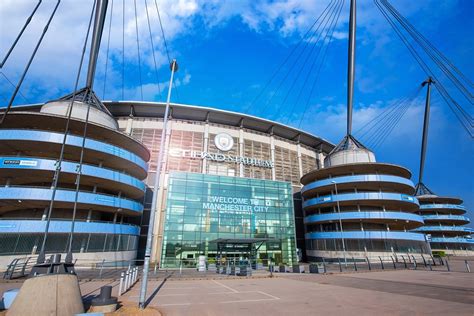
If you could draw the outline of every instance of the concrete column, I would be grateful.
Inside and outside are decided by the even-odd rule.
[[[133,128],[133,117],[134,116],[130,115],[127,120],[127,124],[126,127],[125,132],[127,135],[131,135]]]
[[[167,124],[167,129],[165,138],[163,162],[163,166],[164,170],[168,170],[167,165],[169,159],[168,155],[170,146],[171,134],[173,122],[171,118],[172,117],[170,117]],[[162,172],[162,176],[164,173],[166,172]]]
[[[46,207],[44,210],[42,217],[42,219],[40,220],[44,221],[46,220],[48,212],[48,208]]]
[[[319,166],[321,169],[324,168],[324,158],[325,158],[322,152],[323,151],[321,151],[317,153],[317,158],[319,161]]]
[[[204,129],[204,137],[203,152],[208,152],[209,136],[209,123],[210,122],[206,121]],[[204,174],[208,173],[206,172],[207,168],[207,159],[202,159],[202,173]]]
[[[270,140],[271,158],[272,162],[273,160],[274,166],[272,169],[272,180],[276,180],[276,168],[275,151],[275,141],[273,133],[273,129],[270,134]]]
[[[240,156],[244,156],[244,131],[242,125],[243,124],[241,124],[239,132],[239,154]],[[240,177],[244,177],[244,166],[241,162],[239,165],[239,175]]]
[[[297,144],[297,155],[299,170],[299,176],[300,178],[303,177],[303,168],[302,161],[301,146],[299,142]]]
[[[38,237],[36,237],[34,246],[33,247],[31,253],[32,255],[36,254],[36,253],[40,239],[39,235]],[[45,207],[41,218],[41,221],[45,221],[47,218],[48,211],[48,207]]]
[[[87,219],[86,217],[86,222],[90,222],[91,220],[92,215],[92,211],[90,208],[88,211]]]

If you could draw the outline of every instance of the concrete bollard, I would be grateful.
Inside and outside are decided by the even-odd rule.
[[[120,277],[120,281],[119,286],[118,296],[121,296],[122,292],[123,294],[124,288],[124,282],[125,274],[126,273],[122,272]]]
[[[470,267],[468,262],[469,261],[465,260],[466,269],[468,273],[472,272],[470,271]]]
[[[130,277],[130,273],[128,269],[125,274],[125,293],[128,289],[129,287]]]

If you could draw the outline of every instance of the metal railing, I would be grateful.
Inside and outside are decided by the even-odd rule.
[[[10,280],[14,278],[21,278],[27,276],[30,270],[34,264],[36,260],[35,261],[36,257],[24,257],[20,258],[17,258],[13,259],[9,265],[7,267],[6,271],[4,272],[3,279],[7,279]]]

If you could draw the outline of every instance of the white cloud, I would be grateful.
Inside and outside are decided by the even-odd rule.
[[[205,31],[224,25],[233,18],[239,18],[249,29],[259,32],[276,32],[284,39],[296,38],[304,34],[309,27],[321,13],[330,1],[298,0],[255,1],[249,0],[229,1],[211,0],[158,0],[162,20],[172,57],[179,57],[179,52],[173,50],[173,40],[181,36],[206,36]],[[85,1],[63,0],[34,61],[22,90],[25,94],[40,91],[45,99],[58,96],[72,90],[78,66],[90,12],[93,0]],[[122,1],[115,1],[112,13],[112,25],[108,66],[108,91],[121,87],[122,53],[127,64],[126,77],[130,78],[130,69],[137,69],[138,60],[134,6],[132,1],[126,1],[125,12],[122,12]],[[2,70],[16,83],[45,23],[55,3],[54,1],[44,1],[13,53],[11,59]],[[384,44],[391,39],[386,34],[389,28],[371,0],[358,1],[358,26],[363,29],[361,42],[375,42],[374,55],[384,50]],[[11,44],[33,7],[32,1],[24,0],[2,0],[2,9],[0,13],[1,32],[0,41],[0,52],[5,52]],[[137,1],[137,18],[142,68],[144,72],[143,77],[146,82],[156,82],[150,37],[144,1]],[[158,67],[162,67],[168,64],[154,0],[147,0]],[[110,10],[106,21],[96,77],[96,89],[102,90],[104,71],[110,14]],[[341,40],[347,38],[348,5],[347,1],[334,34],[334,39]],[[404,15],[409,15],[427,4],[405,0],[396,5],[403,8]],[[366,91],[376,79],[364,77],[358,87]],[[8,95],[8,85],[0,78],[0,95]],[[124,38],[124,50],[122,50],[122,17],[124,13],[125,19]],[[83,68],[82,86],[88,58],[86,54],[86,64]]]

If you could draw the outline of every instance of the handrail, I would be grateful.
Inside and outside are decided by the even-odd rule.
[[[143,182],[137,178],[130,174],[117,169],[96,165],[88,163],[83,164],[82,174],[90,177],[94,177],[115,182],[118,182],[141,189],[141,190],[145,190],[145,186]],[[57,160],[43,157],[29,156],[21,156],[1,155],[0,160],[27,160],[43,162],[48,163],[56,163]],[[120,181],[119,179],[102,177],[95,174],[89,174],[84,171],[84,168],[100,169],[111,173],[117,174],[119,178],[124,177],[130,178],[128,182]],[[49,169],[45,167],[41,168],[29,166],[21,168],[16,164],[11,164],[9,165],[3,164],[0,168],[9,169],[40,170],[49,171],[54,172],[54,167]],[[63,160],[62,171],[67,172],[63,170],[66,164],[79,166],[79,162],[70,160]],[[75,169],[75,173],[77,173],[76,167]]]
[[[127,223],[122,223],[118,222],[114,223],[110,221],[93,220],[81,219],[77,219],[76,217],[75,222],[96,223],[114,224],[117,225],[138,226],[140,226],[135,224]],[[41,217],[35,217],[37,218],[29,217],[20,217],[22,218],[16,217],[0,217],[0,223],[3,221],[27,221],[29,220],[34,221],[32,220],[37,221],[41,220]],[[63,218],[53,218],[52,216],[51,221],[58,221],[71,222],[71,219]]]
[[[141,199],[132,199],[121,196],[106,193],[89,191],[79,190],[79,193],[83,193],[101,195],[134,202],[141,204],[142,204]],[[7,186],[0,186],[0,189],[11,188],[38,189],[42,189],[51,190],[50,186],[39,186],[19,185],[11,185]],[[75,192],[77,190],[62,187],[58,187],[58,190],[65,191]]]

